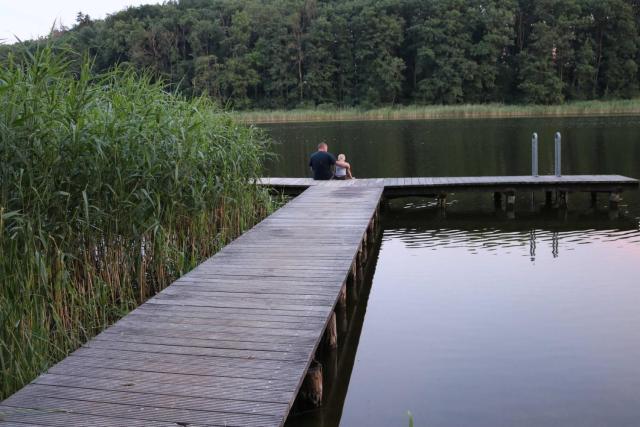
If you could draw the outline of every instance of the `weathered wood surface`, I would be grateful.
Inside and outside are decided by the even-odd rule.
[[[384,186],[384,196],[390,197],[407,196],[429,196],[444,192],[475,191],[497,192],[518,191],[547,191],[551,190],[572,191],[618,192],[628,189],[638,188],[639,182],[635,179],[618,175],[564,175],[559,177],[552,175],[542,175],[537,177],[529,176],[493,176],[471,177],[423,177],[359,179],[343,181],[315,181],[310,178],[263,178],[259,180],[259,184],[282,190],[290,194],[296,194],[309,187],[353,187]]]
[[[281,426],[285,421],[328,323],[333,319],[333,311],[383,191],[380,185],[317,186],[308,190],[89,342],[0,404],[0,425],[77,426]]]

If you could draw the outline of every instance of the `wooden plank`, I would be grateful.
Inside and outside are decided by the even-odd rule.
[[[88,415],[62,411],[50,410],[33,409],[0,405],[0,414],[2,417],[2,426],[9,425],[14,425],[19,426],[30,425],[64,427],[81,427],[90,426],[113,427],[123,427],[124,425],[134,427],[167,427],[167,423],[158,421],[126,419],[119,417],[111,417]]]
[[[231,335],[235,334],[248,337],[254,335],[266,338],[272,336],[284,342],[289,338],[294,339],[302,339],[314,336],[314,329],[300,330],[289,328],[261,328],[238,326],[220,326],[216,327],[209,325],[202,325],[179,323],[170,323],[159,325],[152,321],[144,321],[139,319],[131,320],[125,318],[112,328],[118,331],[126,330],[127,327],[132,328],[138,327],[142,329],[165,328],[166,331],[188,332],[199,333],[203,336],[218,334],[226,334]]]
[[[302,322],[310,324],[318,324],[322,323],[324,319],[320,316],[306,317],[301,318],[295,315],[289,316],[277,315],[258,313],[235,312],[231,311],[219,312],[217,308],[213,307],[194,307],[175,305],[163,305],[150,303],[141,308],[137,309],[134,313],[142,312],[147,313],[161,313],[175,318],[188,319],[224,319],[235,320],[258,321],[285,323],[298,323]]]
[[[227,388],[238,389],[263,390],[276,390],[288,392],[295,386],[296,379],[290,377],[265,379],[261,378],[245,378],[199,374],[161,372],[111,368],[99,366],[84,366],[76,364],[68,364],[63,361],[48,370],[47,375],[61,375],[77,377],[109,379],[123,381],[125,385],[134,382],[148,382],[177,385]],[[40,376],[35,382],[39,382]]]
[[[104,342],[103,346],[89,344],[77,350],[74,354],[81,351],[95,349],[100,350],[104,349],[108,351],[122,349],[128,351],[135,351],[146,355],[150,350],[145,347],[145,351],[140,349],[141,345],[150,344],[158,347],[157,353],[176,354],[182,354],[189,355],[194,353],[182,349],[197,348],[208,348],[238,350],[250,350],[270,352],[286,352],[301,351],[306,348],[311,347],[316,343],[313,339],[309,339],[306,343],[302,340],[296,339],[294,343],[282,343],[279,337],[274,337],[272,341],[256,341],[248,339],[238,340],[205,339],[181,336],[161,335],[154,333],[134,331],[127,333],[106,331],[90,343]],[[113,342],[112,348],[107,346]],[[281,363],[274,363],[278,367]],[[229,356],[229,358],[237,359],[238,358]],[[256,360],[254,357],[247,360]],[[125,353],[130,357],[130,353]]]
[[[4,405],[19,408],[39,409],[45,411],[65,412],[103,417],[122,418],[127,419],[120,425],[129,425],[128,421],[133,420],[172,423],[179,425],[190,424],[199,424],[211,426],[280,426],[280,417],[254,414],[242,414],[208,411],[192,409],[176,409],[163,407],[141,406],[123,403],[119,404],[90,401],[60,399],[56,398],[36,396],[19,392],[5,400]]]
[[[79,401],[110,403],[145,407],[194,410],[199,411],[224,412],[242,414],[255,414],[276,416],[286,409],[287,403],[261,402],[231,399],[224,399],[196,396],[182,396],[175,394],[142,393],[129,390],[124,391],[70,386],[62,386],[36,383],[28,386],[19,393],[21,398],[34,397],[52,398]]]
[[[256,402],[288,403],[289,395],[288,391],[274,390],[248,390],[244,388],[227,388],[216,385],[203,386],[194,384],[171,384],[155,382],[149,379],[130,378],[126,380],[95,378],[90,378],[79,376],[45,374],[37,379],[35,384],[39,384],[100,390],[124,391],[166,395],[242,400],[249,398]]]
[[[243,286],[243,284],[215,283],[217,282],[182,281],[174,284],[176,288],[184,287],[189,290],[199,290],[204,292],[227,293],[237,294],[250,293],[253,295],[262,294],[267,294],[272,296],[281,295],[283,298],[301,296],[307,298],[325,298],[334,295],[336,283],[316,288],[294,284],[287,286],[282,286],[276,283],[271,287],[266,284],[261,284],[261,286]]]
[[[220,332],[204,330],[190,330],[183,328],[181,324],[174,323],[163,325],[155,326],[151,323],[136,325],[137,324],[119,325],[102,332],[105,334],[112,333],[122,336],[125,342],[127,336],[165,337],[166,338],[192,338],[195,345],[200,345],[204,343],[199,340],[205,340],[214,341],[219,344],[221,348],[259,348],[260,343],[266,345],[263,347],[268,347],[266,344],[278,344],[284,349],[289,348],[288,345],[293,344],[297,346],[306,346],[310,341],[313,342],[313,336],[308,336],[292,335],[292,336],[273,334],[265,334],[263,329],[256,328],[252,333],[230,332]],[[103,339],[117,340],[114,336],[110,336]]]
[[[164,292],[165,295],[177,295],[181,294],[193,297],[220,299],[243,299],[247,301],[256,301],[265,302],[269,301],[278,302],[285,302],[288,304],[299,304],[303,305],[307,304],[320,305],[331,304],[335,299],[335,295],[317,295],[313,294],[307,295],[302,292],[296,293],[294,287],[290,288],[287,293],[280,292],[276,293],[255,293],[238,290],[236,293],[230,290],[225,292],[217,291],[216,286],[200,286],[196,284],[186,284],[182,284]]]
[[[272,303],[268,301],[264,302],[243,301],[231,298],[207,300],[187,295],[170,295],[164,294],[156,296],[153,302],[157,304],[180,305],[184,305],[200,307],[235,308],[249,310],[277,311],[284,314],[295,315],[298,313],[305,315],[318,316],[322,316],[334,307],[325,305],[312,305],[309,303],[305,305],[297,304],[282,304]]]
[[[130,379],[142,372],[158,372],[182,375],[198,375],[216,377],[228,377],[246,379],[255,379],[280,380],[284,377],[293,376],[303,368],[304,361],[275,361],[260,359],[249,359],[243,360],[231,357],[211,357],[163,353],[156,353],[130,352],[119,350],[108,350],[100,354],[100,349],[89,349],[87,354],[92,351],[94,355],[88,356],[79,356],[73,355],[66,358],[62,366],[64,374],[73,374],[77,368],[95,368],[132,371],[133,375]]]
[[[186,354],[181,354],[162,352],[157,353],[118,348],[115,346],[107,349],[103,348],[83,347],[77,350],[73,353],[73,357],[80,358],[80,357],[103,358],[121,360],[130,360],[165,363],[178,363],[187,365],[198,366],[202,364],[215,364],[229,368],[246,368],[263,372],[260,370],[276,370],[285,372],[298,370],[299,365],[298,361],[278,361],[252,358],[216,357]],[[81,362],[81,360],[73,359],[77,362]]]
[[[45,425],[41,424],[37,424],[29,422],[28,423],[16,422],[13,421],[9,422],[4,422],[3,420],[2,425],[4,427],[41,427]],[[1,412],[0,416],[2,416]]]
[[[247,303],[264,304],[268,304],[273,307],[279,304],[291,305],[312,306],[324,306],[331,304],[335,301],[335,296],[300,295],[292,294],[287,295],[281,294],[274,295],[265,293],[261,294],[252,294],[245,292],[240,292],[236,293],[230,292],[215,292],[211,287],[196,289],[182,286],[179,288],[172,288],[163,293],[163,295],[170,296],[179,296],[187,298],[194,298],[209,299],[227,301],[239,301]]]
[[[139,372],[149,372],[186,375],[199,375],[220,378],[232,378],[270,380],[283,380],[283,374],[292,375],[292,369],[283,371],[257,367],[232,367],[216,365],[213,358],[209,364],[204,357],[200,364],[185,364],[179,365],[163,361],[143,361],[132,359],[125,360],[121,359],[93,358],[88,358],[69,356],[64,361],[64,373],[67,374],[81,368],[101,368],[123,370],[129,370],[131,377],[139,376]],[[300,369],[293,371],[301,375],[304,371],[304,362],[299,362]]]
[[[170,315],[163,312],[137,312],[129,314],[128,319],[134,321],[138,320],[152,323],[172,324],[180,325],[184,324],[208,326],[214,328],[222,326],[250,327],[254,328],[277,329],[304,329],[314,330],[321,322],[321,320],[308,319],[303,322],[294,322],[253,319],[247,319],[243,317],[238,318],[194,316],[183,316],[179,317]]]
[[[313,315],[307,314],[303,316],[300,312],[288,314],[273,310],[252,310],[213,307],[202,306],[198,307],[182,305],[175,305],[160,304],[150,301],[141,306],[137,311],[141,310],[158,312],[158,311],[186,318],[191,317],[203,317],[208,318],[224,316],[230,319],[237,319],[260,320],[290,322],[321,322],[325,319],[320,315],[315,314]]]
[[[324,318],[326,313],[322,309],[322,307],[318,307],[314,310],[294,309],[290,310],[282,308],[238,307],[240,306],[232,307],[226,306],[224,303],[206,302],[191,299],[191,300],[176,301],[160,299],[154,297],[153,301],[148,302],[148,304],[195,308],[210,308],[222,312],[242,313],[253,314],[266,314],[274,316],[284,316],[289,317],[293,316],[306,317],[317,317]],[[331,310],[327,306],[326,311]]]
[[[103,333],[113,333],[125,336],[134,334],[159,337],[176,338],[184,337],[199,340],[208,340],[219,341],[223,345],[233,348],[231,343],[236,341],[251,343],[278,343],[284,348],[289,344],[296,343],[305,344],[310,337],[314,337],[312,332],[325,325],[319,322],[306,328],[299,328],[302,332],[298,334],[290,333],[291,329],[281,329],[285,328],[291,328],[292,324],[273,323],[274,327],[270,328],[270,323],[264,322],[258,327],[245,328],[246,332],[241,329],[222,329],[226,328],[237,328],[225,326],[220,327],[199,323],[177,320],[159,325],[152,320],[144,321],[136,321],[139,319],[133,319],[125,323],[119,323]]]

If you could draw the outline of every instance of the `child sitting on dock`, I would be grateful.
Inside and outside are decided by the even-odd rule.
[[[335,166],[335,170],[334,179],[340,180],[351,179],[353,178],[350,165],[346,160],[346,156],[343,154],[339,154]]]

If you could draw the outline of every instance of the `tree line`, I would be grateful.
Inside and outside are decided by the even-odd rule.
[[[57,42],[94,57],[97,71],[107,70],[119,63],[145,69],[188,96],[209,95],[222,104],[236,109],[313,107],[328,108],[357,106],[366,108],[394,104],[519,103],[552,104],[572,100],[627,98],[637,95],[639,87],[640,0],[193,0],[178,0],[159,5],[132,7],[97,21],[79,12],[75,26],[52,34]]]

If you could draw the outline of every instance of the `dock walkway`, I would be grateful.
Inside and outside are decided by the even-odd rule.
[[[23,426],[282,426],[297,395],[314,355],[337,304],[377,210],[383,190],[382,185],[318,186],[308,190],[96,337],[0,404],[0,425]]]
[[[524,175],[522,176],[486,176],[464,177],[411,177],[358,179],[345,181],[315,181],[310,178],[261,178],[260,184],[283,190],[290,194],[297,194],[312,186],[330,186],[337,185],[360,186],[384,186],[384,197],[421,196],[427,196],[450,192],[480,191],[487,192],[535,191],[598,192],[619,193],[626,189],[638,189],[638,180],[619,175],[544,175],[536,176]]]

